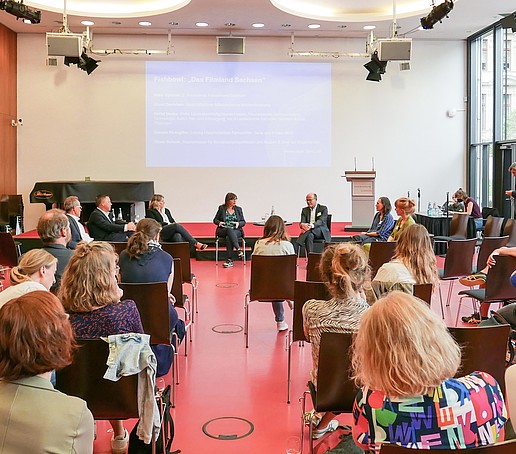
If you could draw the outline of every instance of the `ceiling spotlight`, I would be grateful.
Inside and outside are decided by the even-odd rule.
[[[94,24],[94,22],[89,20],[85,20],[81,21],[81,24],[87,26],[93,26]]]
[[[374,25],[366,25],[362,28],[365,30],[373,30],[377,27]]]
[[[65,65],[70,66],[70,64],[75,64],[80,69],[87,72],[88,76],[92,72],[98,67],[98,62],[101,60],[96,60],[90,57],[84,52],[83,52],[80,57],[65,57],[64,62]]]
[[[516,32],[516,12],[513,13],[508,15],[500,21],[500,23],[503,29],[512,29],[512,32]]]
[[[321,27],[321,25],[319,24],[310,24],[309,23],[308,28],[313,29],[317,29]]]
[[[208,23],[204,22],[197,22],[195,25],[198,27],[208,27],[209,25]]]
[[[438,22],[442,22],[445,17],[448,17],[449,12],[453,9],[454,5],[453,0],[445,0],[437,6],[434,6],[431,11],[427,16],[420,19],[421,26],[425,29],[432,29],[434,25]]]
[[[378,53],[374,52],[371,57],[371,61],[363,66],[369,71],[368,77],[367,75],[366,80],[379,82],[381,79],[381,75],[386,73],[387,61],[380,61],[378,57]]]
[[[32,8],[23,4],[23,0],[19,2],[13,1],[0,1],[0,10],[4,10],[8,13],[17,17],[17,19],[23,19],[25,23],[39,24],[41,19],[41,11]]]
[[[262,28],[266,25],[262,23],[254,23],[253,22],[252,27],[257,28]]]
[[[151,22],[147,21],[140,21],[138,24],[141,26],[151,26],[152,24]]]

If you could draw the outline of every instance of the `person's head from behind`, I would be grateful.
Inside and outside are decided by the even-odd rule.
[[[454,196],[457,201],[461,202],[465,202],[468,197],[468,194],[461,188],[460,188],[455,192]]]
[[[139,258],[149,250],[149,242],[152,240],[159,241],[159,234],[162,228],[160,224],[153,219],[146,218],[139,221],[136,227],[136,232],[129,240],[127,246],[127,251],[130,257],[134,257]]]
[[[0,378],[7,380],[14,380],[34,376],[65,367],[71,363],[75,344],[72,329],[67,316],[61,303],[55,295],[45,291],[33,291],[11,300],[0,308]]]
[[[391,397],[402,397],[424,395],[443,382],[456,374],[461,362],[461,353],[460,348],[451,336],[442,320],[431,310],[427,304],[409,294],[397,291],[393,291],[382,297],[364,313],[353,347],[353,368],[357,384],[381,392]]]
[[[323,252],[320,263],[320,271],[323,281],[328,288],[331,296],[344,299],[354,297],[356,293],[362,291],[364,284],[370,273],[370,269],[367,258],[361,247],[350,243],[341,243],[327,247]]]
[[[406,216],[412,215],[415,211],[415,201],[406,197],[400,197],[402,198],[398,198],[395,202],[395,207],[396,213],[399,216],[405,215]]]
[[[37,225],[37,232],[44,244],[60,243],[59,242],[66,244],[71,240],[71,235],[69,221],[64,211],[59,209],[52,209],[45,212],[40,218]]]
[[[231,192],[228,192],[225,197],[225,206],[228,207],[235,206],[237,201],[237,195]]]
[[[376,210],[381,213],[384,214],[388,214],[391,210],[392,209],[390,200],[386,197],[380,197],[377,201],[376,206]]]
[[[22,255],[18,265],[12,268],[10,272],[10,281],[13,286],[29,280],[41,283],[48,291],[55,282],[55,274],[57,267],[57,258],[46,251],[42,249],[33,249]]]
[[[165,199],[163,195],[159,194],[154,194],[150,202],[149,207],[151,209],[162,210],[164,207],[165,203]]]
[[[289,241],[289,238],[286,232],[284,220],[279,216],[273,215],[269,217],[264,226],[264,233],[262,238],[268,239],[271,241]]]
[[[118,257],[110,243],[95,241],[88,243],[80,243],[71,258],[63,274],[59,292],[59,296],[65,308],[71,312],[88,312],[94,309],[118,302],[122,294],[117,283],[117,268]]]

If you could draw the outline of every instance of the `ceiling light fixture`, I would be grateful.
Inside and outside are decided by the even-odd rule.
[[[81,24],[87,26],[93,26],[94,24],[94,22],[89,20],[85,20],[81,21]]]
[[[251,27],[258,28],[262,28],[266,25],[262,23],[255,23],[251,25],[253,26]]]
[[[378,53],[374,52],[371,57],[371,61],[365,64],[364,66],[369,72],[368,77],[367,75],[366,80],[378,82],[381,80],[381,75],[386,73],[387,61],[380,61],[378,57]]]
[[[195,25],[198,27],[208,27],[209,25],[208,23],[204,22],[197,22]]]
[[[321,25],[319,24],[310,24],[309,23],[308,28],[313,29],[317,29],[321,27]]]
[[[152,24],[151,22],[147,21],[141,21],[137,23],[141,26],[151,26]]]
[[[17,20],[19,19],[23,19],[25,23],[39,24],[41,19],[41,11],[31,8],[23,4],[23,0],[19,2],[13,1],[0,1],[0,10],[4,10],[8,13],[12,15],[16,16]]]
[[[365,30],[373,30],[377,27],[374,25],[366,25],[362,28]]]
[[[448,17],[448,15],[454,6],[453,0],[445,0],[440,4],[433,7],[431,11],[427,16],[420,19],[421,26],[425,29],[432,29],[434,25],[438,22],[442,22],[443,19]]]

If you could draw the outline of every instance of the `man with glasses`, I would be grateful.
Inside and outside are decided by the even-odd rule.
[[[294,245],[297,252],[301,246],[304,246],[307,253],[312,252],[313,248],[314,239],[323,239],[329,242],[331,239],[331,235],[327,225],[328,212],[327,207],[317,203],[317,194],[313,193],[308,193],[306,199],[307,207],[303,208],[301,214],[301,219],[300,224],[301,232]]]
[[[68,218],[70,223],[71,239],[67,246],[70,249],[75,249],[78,243],[81,241],[91,242],[93,240],[85,230],[84,226],[80,221],[81,211],[82,213],[82,206],[77,196],[68,196],[64,202],[64,209]]]

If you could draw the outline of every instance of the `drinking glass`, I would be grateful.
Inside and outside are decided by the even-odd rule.
[[[286,454],[300,454],[301,452],[301,442],[299,437],[295,436],[292,436],[287,439],[286,448]]]

